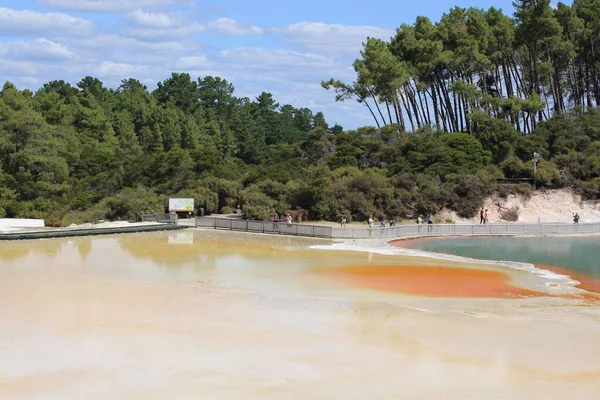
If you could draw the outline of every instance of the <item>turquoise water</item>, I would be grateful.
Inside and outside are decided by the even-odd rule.
[[[411,248],[432,252],[444,253],[471,258],[490,260],[513,261],[562,267],[577,273],[600,279],[600,237],[549,237],[539,238],[496,237],[492,238],[463,238],[437,239],[421,241],[416,241],[410,244]]]

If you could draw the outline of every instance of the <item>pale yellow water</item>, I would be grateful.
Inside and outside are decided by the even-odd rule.
[[[537,297],[518,299],[464,299],[409,296],[355,285],[324,272],[351,265],[406,265],[430,267],[440,261],[358,253],[307,250],[310,241],[209,231],[175,233],[144,234],[0,243],[0,399],[103,399],[535,399],[600,399],[600,308],[579,298]],[[538,291],[544,286],[528,273],[506,270],[514,283]]]

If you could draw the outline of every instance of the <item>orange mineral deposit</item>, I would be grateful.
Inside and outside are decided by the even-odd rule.
[[[457,298],[518,298],[547,295],[547,294],[515,286],[511,282],[511,278],[508,274],[498,271],[471,268],[403,265],[354,265],[338,268],[328,273],[334,277],[354,286],[371,289],[417,296]]]

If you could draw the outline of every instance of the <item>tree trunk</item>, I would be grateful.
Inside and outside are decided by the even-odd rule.
[[[440,108],[438,105],[438,101],[437,96],[435,92],[435,88],[433,84],[432,86],[429,93],[431,98],[432,98],[433,105],[435,118],[436,129],[441,129],[440,126]]]
[[[386,100],[385,102],[389,119],[391,125],[392,123],[393,125],[393,121],[389,104],[390,103]]]
[[[359,98],[363,104],[364,103],[368,109],[375,121],[378,128],[379,128],[380,130],[381,126],[373,110],[369,104],[366,99],[364,99],[361,97],[359,97]]]
[[[382,122],[384,126],[387,125],[386,121],[381,110],[379,106],[379,101],[378,103],[377,99],[373,93],[371,91],[370,95],[373,100],[379,114],[382,119]]]
[[[401,100],[400,107],[400,114],[402,117],[402,113],[401,104],[404,104],[409,122],[411,126],[411,131],[415,131],[415,123],[414,125],[412,114],[407,103],[406,99],[407,95],[406,97],[400,88],[397,91]]]

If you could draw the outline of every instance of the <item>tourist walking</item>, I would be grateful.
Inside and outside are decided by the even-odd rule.
[[[433,214],[430,214],[428,218],[428,232],[432,232],[433,225],[434,221],[434,217]]]
[[[368,224],[369,228],[372,228],[374,223],[373,216],[371,215],[369,215],[368,220]]]
[[[341,217],[341,227],[343,228],[347,227],[346,226],[347,219],[344,213]]]
[[[293,219],[290,213],[287,213],[286,220],[287,225],[290,226],[291,226]]]
[[[488,209],[485,209],[483,216],[483,221],[484,219],[483,223],[486,224],[489,222],[488,217]]]
[[[396,225],[396,220],[395,218],[391,218],[390,221],[390,227],[395,227]]]
[[[573,220],[575,224],[578,224],[580,217],[578,214],[579,213],[575,213],[573,216]]]
[[[383,227],[381,228],[385,227],[385,220],[383,216],[381,217],[380,218],[380,227]]]
[[[480,213],[480,224],[484,224],[485,220],[484,215],[484,209],[483,206],[480,210],[479,215]]]
[[[273,226],[273,230],[276,231],[278,231],[278,226],[279,220],[280,222],[279,215],[276,213],[275,213],[272,219]]]

